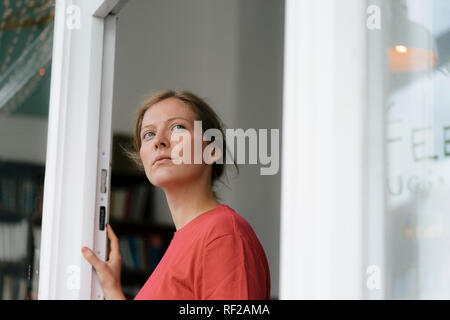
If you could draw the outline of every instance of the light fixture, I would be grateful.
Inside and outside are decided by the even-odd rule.
[[[397,53],[400,54],[406,54],[408,51],[408,47],[407,47],[403,45],[396,45],[394,48]]]
[[[436,43],[430,31],[423,25],[412,21],[408,19],[404,6],[395,14],[396,18],[391,27],[392,31],[389,43],[388,54],[389,70],[393,72],[413,72],[431,70],[436,66],[439,58]]]

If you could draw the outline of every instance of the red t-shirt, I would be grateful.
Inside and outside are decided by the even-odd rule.
[[[163,257],[135,298],[135,300],[153,299],[160,300],[240,300],[244,299],[255,300],[270,299],[270,271],[264,250],[252,228],[246,220],[225,204],[220,204],[216,208],[206,211],[192,220],[183,227],[176,231]]]

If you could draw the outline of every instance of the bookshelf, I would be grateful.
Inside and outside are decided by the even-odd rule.
[[[122,262],[121,282],[124,293],[128,299],[132,299],[144,284],[164,254],[175,231],[173,224],[157,223],[154,217],[156,192],[144,173],[138,171],[124,154],[121,147],[131,144],[131,137],[124,135],[114,135],[113,140],[111,187],[110,218],[109,222],[119,239]],[[7,161],[0,161],[0,299],[9,300],[37,299],[43,192],[45,165]]]
[[[0,161],[0,300],[37,299],[37,276],[39,252],[40,224],[42,209],[43,186],[44,178],[44,166],[36,164],[5,161]]]

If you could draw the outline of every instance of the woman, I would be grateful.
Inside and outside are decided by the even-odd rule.
[[[216,114],[207,103],[192,93],[185,91],[165,90],[157,93],[143,104],[138,113],[135,131],[134,146],[136,152],[134,157],[143,168],[150,182],[164,190],[176,231],[163,257],[135,299],[184,299],[188,300],[201,299],[270,299],[270,273],[265,252],[251,226],[229,206],[218,202],[213,186],[223,174],[225,160],[219,147],[206,149],[208,143],[202,139],[201,151],[210,150],[200,162],[194,161],[195,139],[209,129],[218,129],[221,133],[223,150],[226,150],[225,136],[221,123]],[[91,263],[98,275],[106,299],[125,299],[120,283],[120,274],[121,262],[118,240],[108,224],[107,231],[111,244],[109,260],[104,262],[97,258],[91,249],[83,247],[82,252],[86,260]],[[196,120],[201,122],[203,132],[194,131],[194,124]]]

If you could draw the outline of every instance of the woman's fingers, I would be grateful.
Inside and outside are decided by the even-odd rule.
[[[117,282],[115,278],[107,264],[98,258],[92,250],[86,247],[82,247],[82,253],[84,257],[93,267],[99,278],[100,283],[103,289],[104,290],[108,290],[113,287]],[[120,285],[120,280],[119,283]]]
[[[113,231],[111,226],[107,223],[107,235],[110,241],[110,246],[109,261],[118,261],[120,265],[121,258],[120,253],[119,246],[119,242],[117,237]],[[105,262],[99,259],[92,250],[87,247],[82,247],[82,253],[84,257],[97,271],[105,266]]]
[[[104,262],[99,259],[92,250],[86,247],[83,247],[82,249],[82,253],[85,259],[93,266],[96,271],[101,270],[104,264]]]
[[[110,241],[110,253],[109,258],[114,260],[120,258],[119,242],[117,237],[113,231],[111,226],[109,225],[111,224],[107,224],[107,235]]]
[[[119,286],[120,290],[120,281],[121,259],[119,249],[119,242],[117,237],[114,233],[110,225],[108,223],[107,228],[107,235],[110,241],[110,247],[111,245],[109,260],[105,262],[98,258],[94,252],[87,247],[82,247],[82,254],[87,261],[92,265],[96,272],[98,276],[104,292],[112,291],[116,291]]]

